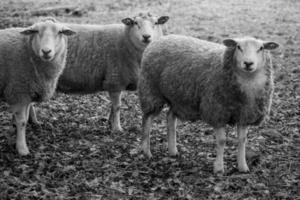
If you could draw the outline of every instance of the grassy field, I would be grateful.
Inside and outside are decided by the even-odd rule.
[[[241,174],[236,169],[236,134],[229,127],[227,145],[225,152],[226,174],[222,176],[214,176],[212,164],[215,156],[212,128],[201,122],[180,122],[178,129],[178,144],[180,155],[176,158],[168,158],[166,144],[166,122],[164,113],[155,120],[151,137],[153,159],[148,160],[139,151],[141,115],[136,93],[125,93],[123,100],[121,119],[125,132],[119,133],[111,133],[107,124],[110,102],[106,94],[102,93],[82,96],[58,94],[49,102],[37,105],[39,117],[43,124],[39,127],[28,126],[27,139],[31,154],[25,157],[18,156],[15,150],[15,136],[11,130],[11,114],[6,111],[7,105],[1,102],[0,107],[0,199],[62,199],[80,199],[84,200],[109,199],[183,199],[245,199],[249,200],[264,199],[300,199],[300,136],[299,131],[300,119],[300,0],[184,0],[151,0],[146,1],[138,0],[87,0],[83,1],[77,0],[0,0],[0,28],[30,25],[44,14],[49,14],[64,22],[108,24],[109,23],[119,23],[122,18],[129,17],[142,10],[150,11],[159,15],[170,15],[170,20],[167,24],[168,33],[184,34],[220,43],[224,38],[247,35],[255,36],[267,40],[274,40],[281,44],[281,48],[273,53],[276,70],[276,87],[270,121],[264,126],[250,128],[247,159],[251,172],[247,174]],[[47,8],[69,7],[78,6],[78,10],[73,11],[68,9],[58,12],[50,12]]]

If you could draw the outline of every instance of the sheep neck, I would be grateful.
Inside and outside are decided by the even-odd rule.
[[[144,52],[144,48],[141,48],[136,45],[132,40],[130,33],[130,27],[126,27],[125,30],[123,42],[124,43],[123,46],[125,47],[125,51],[134,58],[134,61],[135,59],[140,66],[143,50]]]

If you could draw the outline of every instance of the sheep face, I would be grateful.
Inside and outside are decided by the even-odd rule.
[[[248,73],[253,73],[260,70],[264,67],[266,58],[265,50],[271,50],[275,49],[279,46],[277,43],[273,42],[264,42],[264,41],[253,38],[245,38],[241,39],[227,39],[222,42],[229,48],[233,48],[235,49],[234,54],[234,60],[236,64],[235,66],[240,70],[243,72]]]
[[[161,36],[163,35],[162,28],[161,24],[162,25],[167,22],[169,18],[168,16],[164,16],[158,17],[154,16],[150,13],[141,13],[136,16],[132,18],[126,18],[121,21],[129,28],[129,35],[131,40],[134,44],[136,46],[141,48],[145,48],[150,42],[157,39]]]
[[[56,54],[66,47],[67,43],[66,42],[66,36],[70,36],[76,33],[67,27],[53,20],[45,20],[47,21],[42,21],[31,26],[22,31],[21,34],[28,35],[30,38],[31,46],[34,53],[44,61],[50,61],[54,59]]]

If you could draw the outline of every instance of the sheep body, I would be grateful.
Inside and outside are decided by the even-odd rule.
[[[158,114],[166,103],[170,108],[167,115],[168,133],[168,147],[170,155],[178,154],[176,143],[176,128],[177,118],[184,120],[202,120],[213,126],[217,143],[217,156],[214,165],[214,173],[224,172],[223,158],[225,143],[225,125],[236,125],[239,140],[237,160],[239,170],[243,172],[249,171],[246,161],[245,152],[245,147],[247,139],[247,130],[249,125],[257,125],[263,122],[270,110],[273,91],[273,70],[270,56],[268,51],[277,48],[278,44],[271,42],[265,42],[253,38],[229,39],[223,41],[224,45],[218,44],[189,37],[174,35],[169,35],[149,45],[144,52],[142,60],[142,68],[138,88],[143,118],[142,128],[143,132],[142,146],[143,152],[151,158],[150,143],[150,133],[153,116]]]
[[[30,39],[19,33],[25,29],[19,28],[11,28],[9,29],[0,30],[0,83],[0,95],[8,104],[13,105],[22,102],[39,102],[48,100],[53,94],[56,88],[56,84],[59,76],[62,72],[65,65],[67,52],[66,48],[58,54],[52,62],[45,62],[35,56],[31,46]]]
[[[58,87],[58,91],[69,93],[91,93],[99,91],[120,91],[128,89],[132,90],[136,89],[136,84],[138,76],[138,70],[143,49],[137,49],[130,43],[126,31],[125,26],[121,24],[103,25],[82,25],[68,24],[67,26],[77,31],[77,35],[69,39],[69,49],[66,68],[59,80]]]
[[[171,35],[165,37],[157,42],[153,42],[145,51],[142,63],[142,71],[139,90],[142,109],[145,113],[159,112],[161,107],[166,103],[170,105],[171,109],[178,118],[186,120],[197,120],[201,119],[214,127],[222,127],[227,124],[232,125],[238,124],[243,125],[257,125],[261,123],[269,111],[273,89],[273,81],[272,66],[269,61],[266,68],[266,73],[240,79],[234,72],[232,60],[233,49],[228,49],[223,45],[187,37]],[[270,59],[267,54],[266,59]]]

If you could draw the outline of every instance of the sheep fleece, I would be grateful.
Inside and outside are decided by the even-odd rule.
[[[78,33],[69,39],[67,64],[63,74],[59,79],[58,88],[59,91],[69,93],[90,93],[109,90],[110,91],[135,90],[137,86],[138,73],[142,51],[135,49],[129,41],[125,32],[126,30],[123,24],[102,25],[81,25],[69,24],[67,25]]]
[[[194,38],[182,36],[171,35],[152,43],[145,50],[142,61],[142,69],[139,87],[139,93],[141,105],[144,114],[158,114],[165,103],[169,104],[172,110],[178,118],[192,121],[202,119],[214,127],[222,127],[227,124],[232,125],[236,124],[245,125],[257,125],[261,123],[269,111],[273,89],[272,65],[271,64],[269,54],[265,52],[266,64],[265,68],[267,80],[263,88],[258,89],[252,97],[242,91],[234,73],[233,60],[233,56],[234,50],[228,49],[223,45],[201,40]]]
[[[0,97],[4,99],[7,103],[11,105],[22,102],[31,102],[33,101],[38,102],[48,100],[54,93],[59,74],[63,71],[67,54],[66,49],[57,56],[50,62],[44,62],[34,54],[31,45],[31,38],[20,34],[21,28],[11,28],[11,29],[0,30]]]

